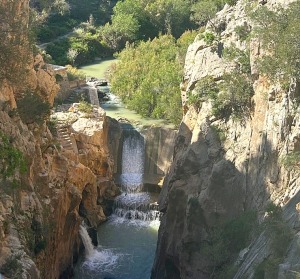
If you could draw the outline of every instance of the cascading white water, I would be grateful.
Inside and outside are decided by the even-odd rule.
[[[119,222],[126,222],[129,220],[134,221],[138,220],[143,221],[150,221],[159,220],[159,212],[157,203],[151,203],[151,198],[149,193],[143,192],[143,178],[145,154],[145,145],[143,136],[134,129],[123,130],[122,166],[122,173],[120,176],[120,182],[123,193],[115,199],[114,208],[114,214],[122,219],[115,220]]]
[[[114,269],[116,265],[118,260],[122,255],[118,254],[116,254],[110,249],[104,249],[100,246],[96,248],[93,246],[92,241],[88,233],[86,228],[82,225],[80,225],[79,231],[83,244],[85,248],[85,255],[86,259],[83,264],[83,267],[88,269],[91,270],[100,270],[105,272],[109,272]]]
[[[144,162],[144,152],[145,148],[144,139],[138,132],[132,129],[122,131],[124,135],[122,154],[122,173],[120,177],[122,190],[127,193],[132,193],[141,192],[143,184]]]
[[[80,226],[79,231],[83,244],[85,248],[85,253],[87,258],[91,257],[94,253],[94,247],[92,243],[92,241],[85,227],[81,225]]]

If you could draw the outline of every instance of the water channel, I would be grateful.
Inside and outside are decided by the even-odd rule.
[[[143,181],[145,154],[145,141],[142,135],[134,129],[128,127],[128,125],[123,125],[123,138],[121,162],[121,171],[116,180],[123,193],[115,199],[113,213],[105,223],[100,226],[97,233],[99,246],[94,247],[83,223],[80,229],[80,234],[85,247],[85,254],[80,259],[75,268],[75,279],[146,279],[150,277],[156,246],[157,236],[159,225],[159,214],[157,202],[158,193],[151,193],[145,190]],[[137,114],[124,108],[120,102],[112,95],[109,101],[101,104],[109,116],[115,117],[123,117],[133,121],[131,117],[133,117],[136,124],[140,123],[145,124],[141,118],[139,119]],[[154,124],[150,120],[145,120],[148,123]]]

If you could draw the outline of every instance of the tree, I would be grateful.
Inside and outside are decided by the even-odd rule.
[[[112,16],[112,24],[108,23],[102,27],[101,32],[103,39],[110,47],[116,51],[121,49],[125,46],[126,42],[133,42],[137,37],[137,33],[139,29],[139,25],[137,19],[130,15],[120,14]]]
[[[159,31],[158,27],[154,25],[152,21],[151,20],[151,15],[147,9],[147,7],[148,1],[144,0],[136,1],[138,0],[124,0],[126,1],[121,1],[117,2],[117,3],[113,10],[115,15],[119,15],[121,14],[129,16],[130,15],[134,17],[138,22],[139,26],[139,29],[137,33],[137,39],[143,40],[147,40],[149,38],[153,39],[154,37],[158,35]]]
[[[171,34],[178,38],[186,30],[192,26],[190,20],[190,6],[189,1],[185,0],[156,0],[147,5],[147,11],[150,13],[151,17],[150,19],[157,28],[164,34]]]
[[[252,13],[252,17],[257,24],[254,30],[254,34],[260,39],[265,54],[259,62],[259,68],[262,73],[274,80],[278,80],[288,84],[291,78],[299,80],[300,72],[300,35],[299,37],[300,23],[299,11],[300,9],[300,2],[299,0],[290,4],[287,9],[279,8],[276,12],[268,10],[267,7],[263,6]]]
[[[71,49],[68,50],[67,57],[70,61],[72,65],[73,67],[75,62],[77,56],[78,56],[79,53],[78,50],[74,49],[69,48]]]
[[[218,10],[218,8],[215,2],[213,1],[206,0],[204,1],[200,1],[192,5],[191,12],[192,10],[191,19],[191,20],[195,22],[197,25],[202,26],[204,25],[213,18]]]
[[[169,35],[162,35],[152,41],[142,42],[138,45],[127,45],[125,49],[119,54],[119,61],[112,73],[111,82],[111,90],[120,97],[126,103],[129,108],[133,109],[144,116],[150,116],[155,118],[166,119],[176,124],[180,122],[182,116],[181,112],[181,105],[180,84],[182,73],[182,65],[179,53],[183,53],[183,47],[186,51],[189,39],[191,41],[195,38],[187,32],[182,39],[177,42],[173,36]]]

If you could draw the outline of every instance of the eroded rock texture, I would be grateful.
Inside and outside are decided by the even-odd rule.
[[[161,211],[165,213],[162,218],[156,255],[151,278],[195,279],[214,278],[214,263],[203,253],[203,248],[210,241],[212,228],[235,218],[248,210],[255,210],[258,214],[261,223],[264,218],[265,206],[271,201],[283,208],[285,217],[292,229],[294,236],[294,245],[297,241],[299,228],[298,224],[299,216],[297,211],[299,199],[298,194],[300,182],[299,172],[295,170],[288,170],[283,167],[281,159],[288,153],[299,150],[300,130],[300,122],[299,107],[294,99],[299,92],[296,84],[291,84],[289,90],[281,90],[279,86],[272,84],[264,77],[257,74],[255,63],[261,52],[259,42],[253,39],[250,44],[251,73],[254,79],[254,94],[251,101],[251,115],[242,121],[230,119],[225,121],[213,117],[210,102],[204,102],[197,108],[187,102],[188,92],[192,92],[200,79],[209,75],[216,80],[221,80],[224,74],[232,71],[233,65],[225,61],[220,53],[220,47],[229,47],[233,42],[241,51],[246,49],[246,41],[240,41],[235,31],[236,26],[244,26],[250,30],[252,24],[245,12],[245,1],[238,1],[237,5],[233,7],[226,5],[213,21],[215,26],[222,31],[217,45],[208,45],[204,40],[196,38],[193,44],[189,47],[186,58],[184,78],[181,86],[184,111],[184,115],[175,144],[173,163],[164,183],[159,202]],[[263,232],[251,244],[236,267],[235,278],[253,278],[256,267],[271,255],[270,242]],[[292,244],[284,260],[280,261],[278,278],[295,278],[291,274],[298,270],[299,256]],[[267,5],[274,6],[280,1],[268,1]],[[212,28],[208,23],[207,30]]]
[[[29,16],[29,4],[27,0],[19,1],[2,1],[0,5],[1,14],[6,21],[0,20],[0,32],[5,32],[6,36],[1,45],[5,50],[11,44],[11,49],[17,51],[18,55],[7,57],[15,70],[15,77],[4,75],[2,70],[0,76],[0,131],[8,140],[10,146],[22,152],[26,162],[27,170],[22,174],[17,168],[10,177],[4,178],[2,172],[0,180],[0,273],[10,278],[36,278],[51,279],[58,278],[64,273],[66,277],[70,272],[74,261],[78,255],[80,243],[78,231],[83,218],[89,226],[95,228],[105,220],[114,197],[118,191],[112,180],[113,161],[110,157],[107,144],[107,133],[106,117],[102,110],[95,112],[95,117],[83,118],[75,112],[70,113],[73,125],[66,128],[74,146],[71,150],[64,147],[61,143],[59,138],[50,132],[45,120],[38,124],[33,121],[23,122],[18,112],[18,106],[16,100],[31,92],[38,95],[52,106],[54,98],[59,88],[56,83],[53,70],[44,63],[40,54],[34,57],[27,48],[26,40],[20,45],[15,44],[14,37],[17,30],[27,31]],[[0,158],[0,169],[8,163]],[[20,62],[26,51],[26,61]],[[25,29],[15,29],[15,24]],[[19,71],[23,71],[24,75],[18,76]],[[28,106],[28,114],[33,107]]]

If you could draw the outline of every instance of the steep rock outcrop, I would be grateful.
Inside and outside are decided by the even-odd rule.
[[[212,278],[215,272],[213,263],[202,250],[211,240],[213,229],[249,210],[255,210],[258,214],[261,223],[264,219],[265,207],[271,201],[283,208],[285,218],[295,233],[294,244],[298,238],[298,194],[300,179],[298,171],[285,169],[282,164],[282,159],[288,152],[299,151],[299,106],[295,98],[298,93],[297,85],[291,84],[289,90],[283,91],[278,85],[270,83],[265,76],[258,76],[255,62],[261,53],[259,42],[253,39],[250,43],[250,51],[251,73],[254,79],[254,93],[251,106],[251,116],[243,121],[230,119],[226,122],[213,116],[210,102],[203,102],[198,108],[188,103],[188,92],[192,92],[201,78],[211,76],[217,81],[221,80],[223,75],[233,69],[234,65],[224,60],[219,52],[221,47],[228,47],[234,42],[239,49],[245,50],[247,43],[239,41],[234,27],[241,26],[251,29],[251,22],[245,12],[245,1],[238,1],[235,7],[226,5],[213,21],[216,28],[220,27],[220,38],[217,45],[208,45],[203,39],[197,38],[187,51],[184,77],[181,85],[184,115],[175,143],[174,160],[164,182],[159,202],[161,211],[165,213],[162,218],[156,255],[151,278]],[[253,278],[255,269],[272,254],[269,236],[264,232],[254,240],[240,261],[234,278]],[[278,278],[287,278],[292,271],[297,271],[299,255],[292,246],[279,268]],[[281,1],[269,0],[267,4],[273,7]],[[208,24],[207,30],[213,27]]]
[[[78,229],[84,218],[90,227],[96,228],[100,223],[106,220],[106,214],[109,210],[109,204],[117,193],[117,189],[112,180],[113,161],[109,155],[107,144],[107,135],[106,116],[100,111],[95,112],[97,118],[83,118],[75,113],[70,113],[74,129],[67,123],[65,130],[73,133],[70,138],[76,147],[72,150],[66,148],[60,143],[60,139],[51,134],[45,121],[39,124],[33,122],[25,124],[19,114],[16,100],[31,92],[37,95],[52,106],[54,98],[59,88],[55,80],[53,69],[44,63],[40,55],[34,57],[30,51],[27,39],[29,15],[29,0],[18,0],[16,1],[1,1],[0,8],[2,16],[0,20],[0,31],[6,34],[1,42],[2,49],[15,51],[19,54],[10,56],[7,62],[15,72],[7,72],[4,64],[1,64],[0,75],[0,146],[4,146],[2,135],[6,138],[13,156],[19,156],[24,157],[27,169],[22,172],[17,167],[11,175],[6,178],[2,171],[7,162],[0,159],[1,174],[0,179],[0,274],[10,278],[37,278],[50,279],[59,278],[63,274],[70,274],[73,263],[78,255],[80,244]],[[28,113],[32,112],[29,107]]]

